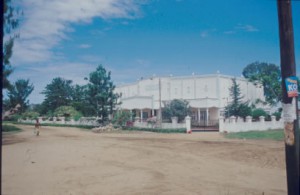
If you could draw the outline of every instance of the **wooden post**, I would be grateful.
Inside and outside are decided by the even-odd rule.
[[[3,39],[4,31],[3,24],[4,26],[3,22],[4,12],[2,11],[1,17],[0,17],[2,29],[0,34],[1,38],[1,46],[2,50],[0,56],[2,64],[3,64]],[[0,123],[1,126],[0,127],[1,130],[0,135],[0,141],[1,145],[0,152],[0,157],[2,157],[2,129],[3,131],[2,126],[2,119]],[[1,194],[2,184],[2,160],[0,160],[0,176],[1,174],[0,179],[0,192]],[[3,78],[1,78],[1,85],[0,83],[1,89],[1,107],[2,109],[3,101]],[[3,67],[1,70],[1,75],[3,75]],[[4,8],[4,2],[3,0],[2,5]],[[1,113],[1,120],[2,118],[2,111]]]
[[[287,87],[288,78],[293,81],[293,76],[296,76],[296,69],[294,51],[294,46],[293,29],[291,9],[291,0],[277,0],[278,16],[279,25],[280,45],[281,68],[282,80],[282,96],[283,114],[285,137],[286,166],[288,195],[299,195],[299,130],[298,126],[297,105],[297,98],[290,95],[288,95],[289,87]]]

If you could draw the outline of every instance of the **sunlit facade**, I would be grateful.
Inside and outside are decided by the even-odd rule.
[[[214,125],[218,120],[220,115],[223,115],[225,106],[231,102],[229,89],[233,84],[232,80],[234,77],[218,74],[214,74],[212,75],[200,75],[169,77],[153,77],[145,79],[141,79],[134,83],[122,85],[116,87],[116,92],[122,94],[120,100],[122,103],[118,109],[125,110],[135,113],[136,116],[143,120],[147,119],[149,117],[158,115],[160,107],[164,107],[166,103],[171,101],[174,99],[179,99],[188,101],[192,111],[192,118],[193,124],[206,125]],[[243,78],[236,78],[237,83],[239,86],[243,97],[243,101],[248,101],[251,103],[255,103],[259,99],[264,101],[263,88],[260,84],[255,85]]]

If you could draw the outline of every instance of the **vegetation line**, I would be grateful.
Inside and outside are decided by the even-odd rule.
[[[17,127],[12,125],[2,124],[2,132],[16,132],[21,131],[21,129]]]
[[[225,134],[225,137],[231,139],[247,139],[262,140],[266,139],[269,140],[282,141],[284,138],[284,133],[282,129],[278,129],[279,130],[256,131],[243,132],[231,133]]]

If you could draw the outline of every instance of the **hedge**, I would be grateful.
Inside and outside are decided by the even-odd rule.
[[[132,127],[128,127],[124,126],[123,128],[122,126],[122,130],[135,131],[146,131],[150,132],[163,133],[186,133],[186,129],[185,128],[173,129],[168,129],[152,128],[148,128]]]

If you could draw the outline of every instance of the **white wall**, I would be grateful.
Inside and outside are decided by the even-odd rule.
[[[276,121],[276,120],[273,116],[272,121],[266,121],[263,119],[260,120],[262,121],[252,122],[252,117],[248,117],[246,121],[245,122],[241,120],[236,120],[235,117],[231,117],[230,119],[226,119],[225,122],[223,117],[220,117],[219,122],[219,131],[222,132],[232,133],[233,132],[240,132],[253,131],[253,130],[257,131],[261,131],[279,129],[283,129],[283,122],[282,120]]]

